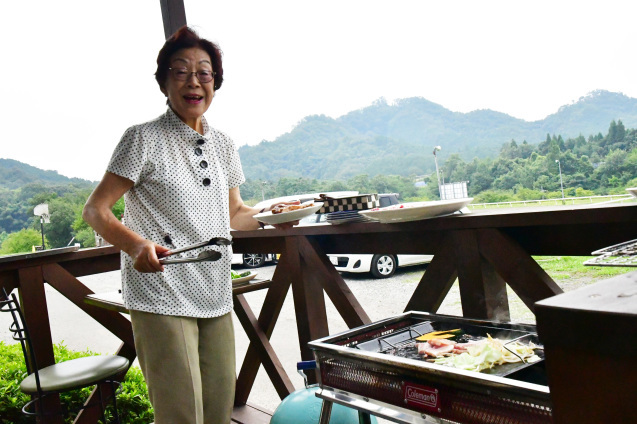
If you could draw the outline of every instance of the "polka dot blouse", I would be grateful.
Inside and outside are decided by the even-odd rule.
[[[199,134],[180,120],[170,108],[166,113],[155,120],[128,128],[112,155],[107,171],[131,180],[135,184],[125,195],[124,224],[145,238],[172,249],[180,248],[216,237],[230,238],[229,207],[229,189],[236,187],[245,181],[238,153],[232,141],[224,134],[210,127],[203,117],[204,135]],[[232,251],[230,246],[211,246],[174,256],[196,255],[204,249],[214,249],[222,252],[222,258],[214,262],[176,264],[166,265],[162,273],[141,273],[135,270],[130,256],[122,251],[121,258],[123,297],[126,308],[159,314],[205,318],[224,315],[232,310],[232,287],[230,273]]]

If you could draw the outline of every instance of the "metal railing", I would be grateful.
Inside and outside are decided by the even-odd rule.
[[[593,196],[556,198],[532,200],[513,201],[484,203],[473,203],[467,206],[472,209],[479,208],[519,207],[536,206],[548,206],[564,204],[565,205],[585,204],[617,202],[623,203],[624,202],[633,201],[637,198],[629,194],[622,194],[620,195],[611,195]]]

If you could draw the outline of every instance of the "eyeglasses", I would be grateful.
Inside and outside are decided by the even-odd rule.
[[[168,68],[171,72],[174,78],[179,81],[186,81],[190,79],[190,76],[194,74],[197,78],[199,82],[203,83],[207,83],[211,82],[216,74],[213,70],[200,70],[195,72],[191,72],[186,68]]]

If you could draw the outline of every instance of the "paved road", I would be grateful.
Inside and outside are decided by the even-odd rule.
[[[344,275],[346,282],[371,319],[375,321],[401,313],[408,300],[426,269],[424,265],[400,269],[392,278],[381,280],[371,279],[368,274],[352,274]],[[52,326],[53,339],[55,343],[64,342],[70,349],[82,351],[88,349],[95,352],[108,353],[114,352],[120,343],[118,339],[47,285],[46,292]],[[296,370],[296,363],[300,358],[292,297],[289,293],[272,336],[271,341],[292,381],[296,388],[303,388],[303,380]],[[262,367],[249,400],[268,409],[274,410],[280,401]],[[119,271],[84,277],[80,277],[81,281],[97,293],[117,290],[120,286]],[[346,330],[347,326],[326,296],[327,312],[331,334]],[[458,289],[454,287],[442,306],[440,313],[455,315],[461,315],[461,310]],[[247,349],[248,340],[235,317],[235,324],[237,343],[237,361],[240,366]],[[513,300],[512,304],[513,320],[532,322],[533,316],[521,302]],[[246,294],[246,298],[257,316],[262,306],[265,295],[264,290]],[[0,314],[0,340],[10,342],[8,314]],[[266,266],[257,269],[259,278],[271,278],[275,266]]]

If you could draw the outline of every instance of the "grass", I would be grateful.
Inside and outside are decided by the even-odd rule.
[[[0,340],[0,424],[28,424],[36,422],[21,413],[21,407],[29,401],[30,397],[20,391],[19,384],[27,376],[24,358],[20,344],[6,344]],[[141,370],[137,367],[131,367],[128,372],[121,388],[117,401],[121,422],[128,424],[145,424],[153,421],[153,411],[149,401],[146,385]],[[78,358],[97,355],[89,350],[79,352],[70,350],[62,342],[53,346],[56,363]],[[92,390],[92,386],[81,389],[63,393],[60,400],[67,406],[75,407],[83,405]],[[73,422],[76,414],[72,413],[64,422],[68,424]],[[106,413],[109,423],[112,414],[110,403]]]
[[[534,258],[543,269],[559,284],[559,280],[565,280],[577,278],[582,279],[600,280],[624,274],[635,269],[628,267],[597,266],[587,266],[582,264],[593,257],[576,256],[535,256]]]
[[[620,195],[616,194],[614,195],[583,197],[564,197],[564,204],[561,197],[537,200],[525,200],[527,201],[517,200],[505,201],[487,204],[483,203],[478,203],[467,205],[472,210],[510,208],[532,207],[543,206],[563,206],[584,205],[614,201],[621,203],[635,202],[636,198],[630,197],[620,198],[623,194]]]
[[[534,258],[538,263],[558,285],[561,289],[567,292],[603,280],[627,273],[636,270],[631,267],[588,266],[582,265],[585,261],[594,257],[572,256],[535,256]],[[535,324],[535,316],[512,290],[507,286],[511,321]],[[460,299],[458,281],[456,280],[442,304],[438,312],[443,314],[462,315],[462,308]],[[422,276],[421,271],[408,272],[409,278],[404,279],[403,282],[414,283],[419,281]]]

